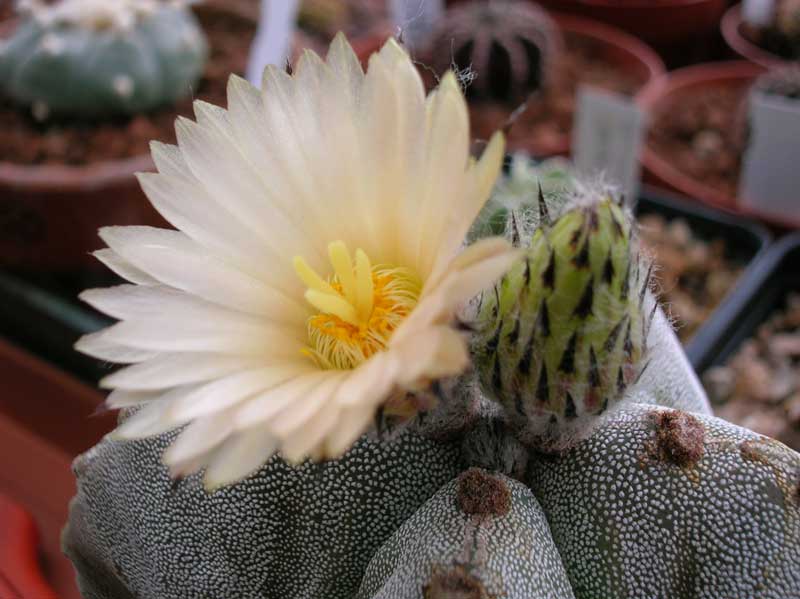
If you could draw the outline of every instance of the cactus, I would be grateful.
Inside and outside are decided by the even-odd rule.
[[[76,565],[85,599],[203,597],[367,599],[523,598],[596,599],[756,597],[790,599],[800,592],[800,456],[776,442],[711,417],[705,396],[664,315],[657,309],[650,326],[633,329],[646,337],[648,368],[626,388],[604,420],[590,419],[591,436],[577,435],[556,454],[540,452],[519,435],[519,425],[481,380],[480,370],[434,387],[441,401],[435,410],[377,437],[372,433],[337,461],[291,467],[277,456],[242,482],[211,494],[203,491],[200,474],[172,482],[160,458],[176,432],[131,443],[107,438],[75,462],[78,487],[63,540],[66,552]],[[570,233],[597,217],[588,266],[579,273],[562,273],[564,311],[581,299],[589,272],[598,277],[597,255],[613,254],[612,296],[625,282],[623,263],[631,253],[632,228],[622,208],[605,197],[577,202],[586,187],[570,181],[568,193],[545,188],[548,213],[560,219],[545,229],[526,222],[506,232],[532,253],[544,239],[574,258]],[[538,213],[538,170],[519,172],[516,200],[502,184],[494,204],[507,210],[505,222],[514,224],[527,209]],[[653,302],[641,276],[633,304],[604,299],[603,309],[641,320],[641,289],[647,307]],[[619,347],[596,360],[605,375],[618,369]],[[603,319],[584,335],[607,339],[609,325]],[[552,329],[571,327],[569,318],[552,319]],[[475,329],[475,347],[485,347],[485,332]],[[536,302],[520,302],[520,307],[538,310]]]
[[[424,53],[426,60],[438,75],[452,68],[462,74],[462,79],[468,82],[467,95],[474,99],[497,100],[503,102],[519,102],[531,93],[548,85],[554,74],[553,62],[563,44],[557,27],[543,9],[524,0],[497,0],[490,2],[469,2],[449,8],[426,41]]]
[[[183,2],[155,0],[63,0],[53,5],[42,4],[38,0],[26,3],[22,12],[22,21],[12,36],[0,48],[0,92],[18,105],[30,108],[35,118],[43,120],[51,116],[84,119],[96,119],[145,112],[174,102],[191,94],[202,72],[208,51],[205,37],[194,15]]]
[[[795,58],[800,57],[800,0],[779,0],[776,4],[775,25],[776,31],[785,39],[787,44],[791,49]]]
[[[557,549],[550,534],[545,515],[529,488],[514,479],[472,467],[445,485],[408,520],[381,548],[369,564],[356,599],[416,599],[422,593],[425,599],[476,598],[502,597],[508,599],[573,599],[571,588]]]

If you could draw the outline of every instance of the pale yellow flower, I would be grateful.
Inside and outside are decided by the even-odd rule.
[[[291,77],[278,68],[266,69],[262,91],[236,76],[230,79],[227,111],[199,101],[195,105],[197,123],[181,118],[176,124],[178,146],[152,145],[158,173],[139,176],[150,201],[178,231],[143,227],[110,227],[100,231],[109,248],[97,252],[98,258],[133,284],[83,293],[84,300],[122,322],[79,340],[79,350],[108,361],[132,364],[101,381],[112,392],[107,403],[113,408],[143,406],[114,433],[121,439],[139,438],[187,425],[163,457],[175,476],[206,468],[205,483],[211,488],[241,479],[278,451],[289,461],[338,457],[369,427],[378,407],[425,387],[435,379],[460,373],[469,365],[465,338],[450,325],[459,306],[502,274],[516,257],[504,241],[488,239],[461,251],[466,232],[488,196],[502,163],[503,135],[495,134],[479,161],[469,158],[468,108],[452,73],[426,98],[422,82],[407,53],[392,39],[370,60],[366,75],[343,35],[332,43],[326,62],[310,51],[303,56]]]

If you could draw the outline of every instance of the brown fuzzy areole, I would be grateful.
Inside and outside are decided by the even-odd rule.
[[[683,468],[692,467],[700,460],[704,452],[705,428],[699,420],[690,414],[680,411],[666,411],[653,414],[656,436],[653,448],[657,458],[662,461],[666,461]]]
[[[467,515],[486,516],[502,516],[509,512],[510,504],[510,491],[504,481],[479,468],[471,468],[460,475],[458,480],[457,503],[460,510]]]
[[[448,570],[438,569],[434,570],[430,580],[423,588],[423,595],[424,599],[488,599],[485,588],[479,580],[467,572],[463,566],[456,566]]]

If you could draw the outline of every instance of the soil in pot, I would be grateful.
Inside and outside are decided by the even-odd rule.
[[[606,46],[598,40],[565,32],[565,52],[557,59],[559,63],[555,70],[558,74],[552,85],[528,99],[526,108],[517,117],[508,135],[508,146],[510,150],[524,150],[536,156],[567,152],[568,147],[566,140],[571,134],[577,89],[580,84],[587,84],[628,96],[634,95],[642,85],[643,81],[629,70],[610,62],[604,57]],[[487,140],[495,130],[504,126],[515,108],[506,104],[481,102],[472,104],[470,108],[473,136],[479,139]]]
[[[0,149],[0,161],[30,165],[48,165],[52,164],[85,165],[95,162],[129,158],[149,153],[149,142],[154,139],[170,142],[175,141],[174,122],[178,115],[193,116],[192,100],[201,99],[217,105],[226,105],[226,87],[229,73],[243,73],[246,67],[249,50],[255,30],[254,21],[230,11],[201,9],[198,14],[209,41],[211,53],[195,97],[186,98],[178,104],[150,113],[110,122],[91,124],[81,122],[37,123],[30,114],[0,99],[0,129],[3,133]]]
[[[800,450],[800,294],[794,293],[789,296],[785,307],[774,312],[723,366],[711,367],[702,378],[711,399],[716,405],[715,413],[725,419],[776,439],[796,450]]]
[[[678,218],[669,221],[659,214],[652,213],[640,216],[638,220],[640,238],[646,251],[651,254],[657,267],[659,298],[675,325],[677,334],[683,343],[687,343],[725,297],[743,271],[744,265],[729,257],[730,252],[725,240],[720,237],[706,240],[695,234],[686,219]]]
[[[800,31],[796,31],[794,36],[787,35],[778,25],[775,21],[766,26],[760,27],[751,24],[741,19],[738,25],[738,34],[748,42],[773,55],[776,60],[792,61],[800,60]],[[795,0],[777,0],[778,10],[788,11],[793,10],[800,16],[800,4]],[[784,19],[789,20],[791,16],[787,15]],[[794,4],[793,8],[788,4]]]
[[[742,81],[735,84],[725,81],[715,85],[713,81],[707,86],[687,89],[684,94],[674,94],[653,112],[647,143],[648,147],[663,160],[685,175],[731,199],[735,197],[737,192],[742,153],[745,146],[744,130],[746,121],[744,104],[749,82]]]

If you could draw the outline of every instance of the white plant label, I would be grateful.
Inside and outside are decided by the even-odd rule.
[[[740,202],[745,206],[780,217],[790,217],[796,221],[800,216],[800,101],[758,92],[751,92],[749,104],[749,142],[743,156],[739,192]]]
[[[392,18],[406,45],[412,48],[420,43],[444,13],[444,0],[390,0],[390,5]]]
[[[742,3],[741,13],[743,21],[754,26],[767,26],[772,22],[775,11],[775,0],[744,0]]]
[[[247,78],[253,85],[260,86],[264,68],[270,64],[284,68],[289,55],[299,7],[299,0],[262,0],[258,26],[254,41],[251,48],[247,72]]]
[[[645,114],[630,98],[588,86],[580,86],[578,90],[573,136],[573,160],[579,172],[588,176],[602,175],[605,180],[619,187],[630,203],[638,197],[640,169],[639,164],[639,155],[645,127]]]

